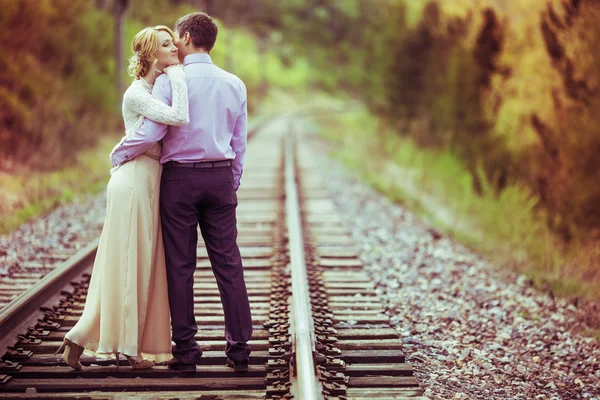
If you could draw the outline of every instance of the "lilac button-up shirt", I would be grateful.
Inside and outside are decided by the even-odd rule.
[[[231,159],[235,190],[239,187],[246,150],[247,134],[247,94],[245,85],[238,77],[225,71],[214,65],[208,54],[193,54],[185,57],[184,64],[188,88],[190,123],[179,127],[163,125],[145,118],[140,128],[118,146],[110,155],[113,167],[142,154],[158,141],[162,140],[162,154],[160,162],[176,161],[183,163]],[[172,96],[170,82],[166,74],[162,74],[156,80],[153,90],[154,97],[170,105]]]

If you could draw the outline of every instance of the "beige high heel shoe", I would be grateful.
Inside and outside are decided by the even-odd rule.
[[[64,350],[62,358],[69,366],[76,370],[82,370],[82,364],[78,361],[84,351],[84,347],[78,345],[70,340],[65,338],[63,343],[55,353],[56,356],[60,351]]]
[[[125,355],[125,356],[132,368],[137,370],[148,369],[152,368],[155,364],[153,361],[144,359],[140,361],[135,360],[134,358],[127,355]]]

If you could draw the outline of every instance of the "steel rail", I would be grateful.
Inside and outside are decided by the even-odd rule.
[[[97,238],[76,253],[31,287],[23,292],[6,306],[0,310],[0,338],[10,338],[12,331],[25,321],[41,306],[49,299],[56,295],[59,290],[63,288],[80,275],[86,267],[90,266],[94,259],[98,246],[99,238]],[[3,353],[5,349],[0,349]]]
[[[296,157],[293,137],[285,136],[285,176],[286,210],[292,282],[293,343],[295,350],[295,366],[297,382],[292,386],[298,398],[305,400],[315,400],[323,398],[317,381],[313,353],[315,349],[314,330],[307,277],[299,200],[296,179]]]

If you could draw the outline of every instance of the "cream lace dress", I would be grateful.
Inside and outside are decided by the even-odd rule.
[[[118,352],[138,359],[145,358],[158,362],[164,362],[171,358],[170,318],[164,255],[159,214],[159,192],[162,167],[160,163],[161,145],[157,143],[144,154],[111,170],[112,175],[107,188],[107,206],[106,217],[97,252],[84,311],[79,321],[67,334],[66,338],[86,348],[86,354],[97,356]],[[187,89],[183,67],[170,67],[167,73],[172,81],[172,108],[151,96],[152,86],[142,79],[135,80],[123,95],[123,115],[126,131],[125,139],[142,125],[143,117],[169,125],[181,125],[189,122]]]

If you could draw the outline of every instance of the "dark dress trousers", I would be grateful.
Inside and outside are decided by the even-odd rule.
[[[176,344],[172,354],[183,363],[196,364],[202,353],[194,338],[198,330],[194,314],[194,296],[193,287],[197,258],[197,229],[199,225],[218,286],[223,307],[225,323],[226,355],[233,360],[243,360],[249,358],[250,348],[247,342],[251,338],[252,326],[249,302],[243,274],[243,268],[239,249],[236,243],[237,234],[236,217],[237,198],[230,166],[207,168],[194,168],[165,165],[162,176],[160,210],[166,261],[173,339]]]

